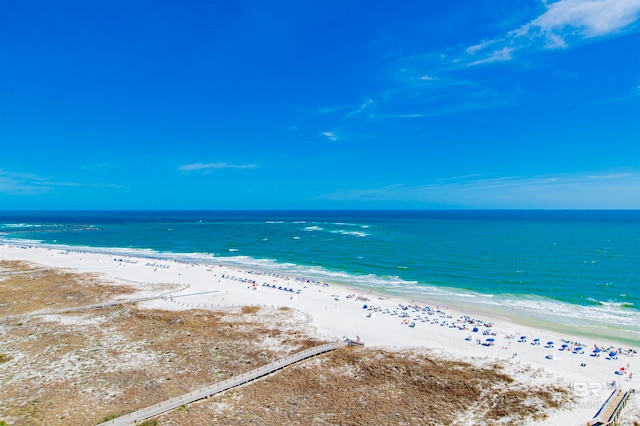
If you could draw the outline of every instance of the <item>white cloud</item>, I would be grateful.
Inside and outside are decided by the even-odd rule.
[[[503,40],[489,40],[487,41],[483,41],[480,43],[471,46],[466,49],[466,53],[473,55],[479,51],[483,50],[492,45]]]
[[[628,178],[633,179],[635,175],[632,173],[616,173],[612,174],[608,174],[594,175],[587,176],[591,179],[624,179]]]
[[[258,167],[254,164],[239,164],[241,165],[226,163],[193,163],[189,164],[185,164],[178,167],[178,170],[185,172],[198,171],[208,171],[214,169],[253,169]]]
[[[327,195],[325,199],[347,201],[390,202],[416,203],[428,206],[440,206],[470,208],[538,208],[561,209],[640,209],[640,172],[617,173],[583,174],[523,177],[519,176],[512,176],[489,178],[478,175],[471,175],[445,179],[440,179],[435,183],[423,185],[411,185],[397,184],[376,188],[343,190]]]
[[[373,99],[369,98],[363,102],[357,107],[346,114],[346,118],[350,118],[357,115],[362,113],[374,105],[374,103]]]
[[[49,189],[43,184],[43,179],[36,175],[10,172],[2,169],[0,169],[0,193],[18,195],[32,195],[45,192]]]
[[[82,183],[67,181],[59,181],[52,178],[44,177],[35,174],[12,172],[0,168],[0,194],[23,195],[36,195],[48,192],[55,187],[104,187],[111,188],[118,187],[117,185],[107,184],[82,182]]]
[[[629,30],[640,17],[640,0],[561,0],[551,3],[545,3],[547,10],[543,13],[522,26],[494,39],[486,40],[466,48],[467,59],[460,62],[475,65],[513,59],[512,53],[529,48],[540,48],[547,49],[568,47],[572,44],[583,40],[607,36]],[[480,55],[480,59],[472,59]]]
[[[617,96],[592,102],[588,104],[576,109],[576,111],[580,111],[593,108],[599,106],[616,102],[624,101],[635,98],[640,96],[640,90],[631,90],[631,93],[626,94],[621,96]]]
[[[328,139],[332,141],[336,141],[338,138],[335,132],[330,131],[327,131],[320,133]]]
[[[539,28],[544,32],[554,32],[569,29],[573,32],[577,32],[586,37],[604,36],[623,29],[637,20],[640,12],[640,0],[562,0],[549,5],[546,12],[531,22],[530,26]]]
[[[503,48],[495,51],[489,56],[483,59],[471,62],[469,65],[477,65],[487,63],[502,61],[507,61],[513,59],[511,54],[515,49],[508,47]]]

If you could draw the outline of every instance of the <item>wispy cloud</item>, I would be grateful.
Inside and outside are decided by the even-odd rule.
[[[517,100],[519,93],[507,93],[504,89],[494,90],[487,86],[493,83],[486,81],[482,82],[474,77],[473,68],[508,62],[524,57],[529,52],[551,49],[559,49],[639,30],[640,0],[559,0],[543,2],[542,11],[517,24],[510,22],[511,27],[506,27],[496,36],[462,48],[450,48],[397,58],[391,65],[395,86],[388,90],[385,97],[373,97],[377,100],[376,118],[420,118],[454,114],[463,112],[504,106]]]
[[[48,191],[48,186],[42,178],[36,175],[23,173],[14,173],[0,169],[0,193],[16,195],[32,195],[42,193]]]
[[[185,164],[178,167],[179,171],[187,172],[198,171],[204,171],[202,172],[210,171],[216,169],[254,169],[258,166],[254,164],[242,164],[220,163],[191,163],[189,164]]]
[[[578,111],[586,110],[604,105],[627,100],[640,96],[640,85],[631,90],[627,95],[617,96],[609,98],[596,101],[593,101],[588,104],[576,109]]]
[[[625,172],[627,173],[565,174],[525,177],[521,176],[487,177],[472,175],[441,179],[433,183],[422,185],[395,184],[382,187],[365,189],[346,189],[329,194],[323,197],[330,200],[353,201],[417,203],[427,206],[440,206],[470,208],[560,208],[611,209],[640,209],[640,172]]]
[[[544,34],[554,34],[558,36],[570,36],[575,34],[588,38],[608,35],[619,31],[627,27],[638,19],[640,14],[640,1],[636,0],[561,0],[548,5],[547,11],[530,23],[529,27],[522,28],[530,33],[539,29]]]
[[[545,2],[546,10],[540,15],[521,26],[493,39],[483,41],[466,49],[464,55],[455,59],[461,64],[470,66],[513,59],[515,53],[531,49],[565,48],[585,40],[614,35],[638,29],[636,23],[640,17],[640,0],[561,0],[553,2]]]
[[[332,141],[337,141],[338,139],[338,137],[335,132],[331,131],[326,131],[321,133],[321,135]]]
[[[420,119],[502,107],[518,102],[522,94],[517,87],[512,89],[501,87],[489,79],[478,78],[474,70],[481,67],[510,62],[524,57],[531,52],[550,49],[561,49],[638,30],[640,15],[640,0],[542,0],[542,4],[536,13],[523,18],[520,10],[516,4],[513,14],[519,16],[500,25],[501,30],[495,37],[483,40],[467,46],[450,47],[437,51],[423,52],[411,55],[387,56],[395,58],[387,63],[388,68],[383,71],[393,78],[385,87],[383,92],[371,93],[363,102],[324,108],[314,112],[314,117],[321,115],[328,120],[315,127],[317,133],[330,126],[350,132],[355,128],[367,126],[373,121],[389,119]],[[620,100],[625,98],[616,98],[605,102]]]
[[[514,52],[514,48],[510,47],[504,47],[498,50],[495,50],[488,56],[482,59],[477,60],[470,63],[469,66],[477,65],[494,62],[507,61],[512,59],[512,52]]]
[[[350,110],[347,114],[347,118],[355,116],[362,113],[373,106],[375,104],[374,103],[373,99],[369,98],[363,102],[356,107]]]
[[[43,177],[36,174],[13,172],[2,169],[0,169],[0,194],[21,195],[39,195],[50,191],[56,187],[93,187],[114,188],[119,187],[118,185],[98,183],[84,182],[61,181],[50,177]]]

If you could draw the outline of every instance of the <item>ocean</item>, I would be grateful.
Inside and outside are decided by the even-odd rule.
[[[244,265],[249,268],[264,269],[346,285],[362,290],[401,296],[419,303],[453,306],[476,313],[490,312],[518,322],[558,331],[640,345],[640,211],[450,210],[405,211],[58,211],[0,212],[0,238],[4,240],[26,240],[55,245],[79,247],[156,257],[181,257],[202,262]]]

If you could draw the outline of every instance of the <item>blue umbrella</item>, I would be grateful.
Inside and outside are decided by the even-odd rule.
[[[565,348],[569,346],[570,345],[564,344],[563,343],[562,347]]]
[[[600,349],[595,348],[593,352],[596,353],[600,353],[601,352]]]
[[[539,341],[540,339],[539,338],[535,338],[534,341]]]
[[[496,340],[493,338],[487,338],[486,341],[488,342],[492,342]]]
[[[553,341],[549,341],[548,343],[547,341],[547,345],[552,345],[555,343]]]

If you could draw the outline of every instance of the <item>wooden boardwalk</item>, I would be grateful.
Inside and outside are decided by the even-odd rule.
[[[136,422],[147,419],[172,410],[195,401],[209,397],[213,395],[258,379],[269,375],[290,365],[315,356],[332,351],[339,348],[351,345],[362,345],[362,342],[356,342],[348,339],[344,341],[314,347],[304,350],[242,374],[214,384],[209,385],[191,392],[136,411],[108,421],[100,424],[97,426],[121,426],[133,424]]]
[[[616,422],[621,410],[634,392],[634,389],[624,391],[620,388],[616,388],[607,399],[591,421],[587,422],[587,426],[607,426],[616,424]]]

